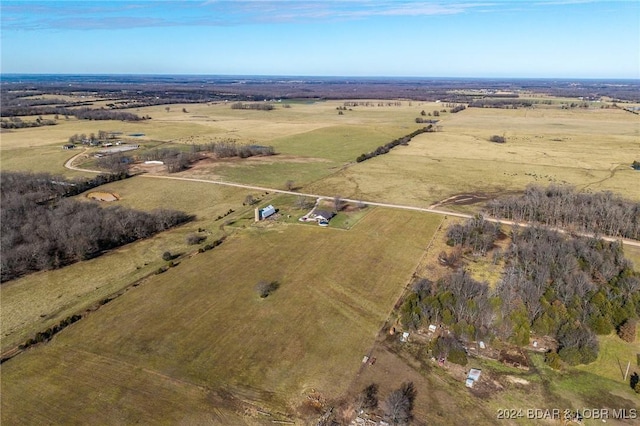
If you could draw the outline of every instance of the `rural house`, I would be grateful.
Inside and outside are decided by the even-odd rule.
[[[323,221],[327,222],[336,215],[334,214],[336,213],[329,211],[321,210],[317,210],[314,212],[315,218],[318,222]]]

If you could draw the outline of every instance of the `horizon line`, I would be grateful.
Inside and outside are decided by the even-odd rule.
[[[115,73],[107,72],[103,73],[43,72],[34,73],[30,72],[4,72],[0,71],[0,76],[84,76],[88,77],[93,76],[112,76],[116,77],[120,76],[137,77],[168,77],[172,76],[191,77],[234,77],[257,78],[340,78],[363,79],[455,79],[490,80],[617,80],[636,81],[640,82],[640,77],[578,77],[556,76],[546,77],[524,76],[414,76],[372,75],[315,75],[303,74],[299,75],[293,74],[242,74],[188,73]]]

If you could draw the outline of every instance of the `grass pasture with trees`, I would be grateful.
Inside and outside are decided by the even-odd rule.
[[[193,408],[193,418],[209,418],[220,410],[257,405],[277,416],[277,411],[305,417],[304,400],[314,391],[332,399],[346,390],[418,262],[442,218],[418,213],[375,209],[349,231],[286,224],[269,230],[258,229],[236,234],[218,248],[182,261],[180,265],[152,278],[67,329],[44,346],[36,347],[3,365],[3,382],[12,384],[3,389],[2,422],[46,420],[54,423],[92,418],[102,423],[117,417],[126,422],[183,419],[185,407]],[[181,405],[173,401],[155,412],[145,411],[159,404],[155,386],[170,394],[180,394]],[[266,298],[260,298],[254,287],[259,280],[278,281],[279,289]],[[235,402],[216,405],[214,395],[232,394]],[[99,366],[102,381],[95,383],[94,370]],[[55,397],[58,402],[54,411],[47,401]]]
[[[513,191],[521,191],[529,183],[547,184],[553,183],[574,185],[581,190],[608,190],[636,201],[640,200],[640,193],[637,189],[638,173],[630,167],[635,157],[640,155],[638,128],[640,117],[617,109],[564,110],[557,107],[539,107],[513,110],[486,108],[469,108],[456,114],[440,117],[443,131],[418,135],[408,145],[395,148],[389,153],[341,170],[310,187],[320,193],[332,193],[338,191],[344,196],[422,206],[427,206],[455,194],[468,193],[482,193],[494,196]],[[492,143],[488,139],[495,133],[505,134],[507,142],[503,144]]]
[[[164,149],[190,153],[191,145],[222,141],[275,148],[276,155],[220,159],[211,155],[170,176],[234,182],[319,195],[427,207],[458,194],[467,194],[459,204],[443,202],[440,208],[475,213],[483,207],[472,197],[484,200],[520,193],[529,185],[567,184],[583,191],[609,191],[638,203],[638,173],[630,165],[640,159],[639,116],[611,106],[564,107],[575,99],[537,95],[534,106],[515,109],[466,107],[426,101],[322,100],[273,101],[274,109],[238,109],[223,101],[134,107],[125,110],[147,119],[133,122],[58,118],[55,125],[2,131],[0,170],[50,171],[70,177],[95,175],[66,169],[63,163],[86,148],[61,149],[71,135],[116,131],[141,148],[129,153],[147,173],[92,189],[117,196],[117,201],[97,202],[80,193],[74,200],[150,211],[157,208],[181,210],[196,217],[192,222],[57,270],[36,272],[2,284],[2,353],[77,313],[85,315],[46,343],[33,346],[2,364],[1,423],[63,424],[94,423],[251,424],[315,421],[331,406],[335,418],[366,386],[376,383],[380,410],[388,409],[390,394],[412,382],[417,392],[411,396],[414,419],[431,424],[495,424],[498,408],[568,408],[613,406],[617,395],[625,408],[635,395],[619,375],[629,359],[634,373],[639,341],[625,343],[614,333],[597,336],[601,348],[594,362],[557,371],[545,364],[544,354],[529,353],[532,368],[528,372],[469,355],[469,365],[442,369],[431,361],[431,347],[412,340],[403,346],[382,327],[395,321],[403,296],[416,277],[437,281],[465,262],[472,279],[489,283],[487,292],[499,288],[505,275],[508,228],[493,247],[464,252],[448,265],[437,257],[443,252],[452,253],[447,241],[448,226],[463,219],[377,207],[349,206],[332,219],[327,229],[297,221],[312,208],[316,198],[196,182],[154,178],[169,175],[162,165],[144,169],[139,163],[143,156]],[[358,163],[357,158],[421,128],[433,117],[435,131],[417,135],[409,142]],[[464,387],[465,368],[482,368],[484,380],[473,392]],[[279,218],[254,224],[254,208],[271,204],[279,210]],[[87,147],[87,157],[76,164],[92,170],[99,162],[91,155],[101,148]],[[624,246],[625,254],[640,271],[640,248]],[[363,355],[374,355],[377,362],[362,363]],[[499,143],[489,141],[495,135],[505,138]]]

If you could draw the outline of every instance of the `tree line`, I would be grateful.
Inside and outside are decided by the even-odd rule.
[[[488,204],[487,211],[491,216],[519,221],[525,221],[539,223],[547,226],[571,229],[578,232],[587,232],[640,240],[640,203],[629,201],[608,191],[593,193],[579,192],[572,186],[551,185],[545,188],[535,185],[529,185],[521,196],[514,196],[492,201]]]
[[[406,145],[410,142],[412,138],[420,134],[427,132],[433,132],[434,130],[433,125],[430,124],[429,126],[419,129],[403,137],[394,140],[384,145],[380,146],[375,150],[371,152],[362,154],[356,158],[356,162],[360,163],[361,162],[377,156],[382,155],[388,153],[392,149],[399,145]]]
[[[231,104],[231,109],[255,110],[269,111],[275,109],[274,105],[270,103],[250,103],[236,102]]]
[[[138,211],[117,206],[103,208],[96,203],[79,201],[67,198],[84,190],[121,177],[115,176],[101,176],[85,182],[69,181],[47,174],[36,174],[5,172],[0,186],[1,212],[1,240],[0,253],[2,270],[0,281],[4,282],[32,272],[58,268],[80,260],[87,259],[100,255],[103,251],[117,247],[154,234],[193,219],[185,213],[171,210]]]
[[[262,156],[275,155],[276,153],[273,146],[250,145],[246,144],[238,144],[232,139],[201,144],[191,144],[189,152],[175,148],[158,148],[145,152],[138,157],[142,161],[161,161],[166,165],[168,173],[176,173],[188,168],[190,164],[200,159],[199,153],[204,152],[209,152],[214,154],[218,158],[230,158],[234,157],[245,158],[262,155]],[[113,173],[125,173],[129,164],[133,161],[132,157],[120,153],[102,157],[97,160],[97,166]]]
[[[616,329],[621,336],[640,314],[640,274],[633,271],[631,262],[624,258],[622,244],[593,238],[567,236],[555,231],[539,227],[512,230],[509,247],[505,252],[494,248],[493,261],[504,259],[505,267],[502,277],[495,289],[490,289],[486,283],[478,282],[462,268],[435,282],[424,279],[417,281],[401,307],[401,319],[405,326],[416,328],[439,322],[449,327],[458,339],[467,341],[494,337],[520,345],[528,345],[531,331],[541,336],[551,336],[558,341],[558,349],[548,359],[558,358],[572,365],[595,361],[598,351],[597,334],[608,334]],[[449,244],[480,255],[497,233],[478,218],[449,229]]]
[[[478,99],[470,102],[468,106],[474,108],[489,108],[512,109],[516,109],[520,107],[529,107],[533,106],[533,102],[528,100],[518,99],[498,99],[484,98],[482,99]]]
[[[149,116],[141,117],[133,113],[122,111],[116,111],[104,108],[94,109],[86,107],[74,108],[70,108],[66,106],[50,106],[46,105],[42,106],[21,105],[2,107],[2,117],[26,116],[41,115],[62,115],[66,117],[73,116],[79,119],[94,120],[109,120],[132,121],[138,121],[151,118]]]
[[[56,125],[57,124],[55,120],[45,119],[39,117],[34,121],[24,121],[18,117],[11,117],[8,119],[4,119],[0,120],[0,128],[7,129],[15,129],[37,127],[52,125]]]

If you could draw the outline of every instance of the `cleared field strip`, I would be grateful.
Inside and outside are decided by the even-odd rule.
[[[235,183],[192,178],[187,178],[167,176],[147,175],[140,175],[149,178],[166,179],[207,183],[270,192],[301,196],[313,198],[332,200],[333,196],[303,193]],[[341,198],[344,202],[358,203],[362,203],[373,206],[423,212],[463,218],[472,218],[474,215],[448,211],[439,209],[427,208],[397,204],[360,200],[345,198]],[[532,223],[511,221],[504,219],[499,219],[485,216],[485,220],[495,223],[500,223],[511,226],[522,226],[526,227],[534,225]],[[608,236],[601,236],[597,236],[607,241],[621,241],[626,245],[640,247],[640,242],[635,240],[625,239]],[[597,235],[590,233],[576,233],[576,235],[587,237],[594,237]],[[566,231],[555,228],[557,232],[565,233]]]

